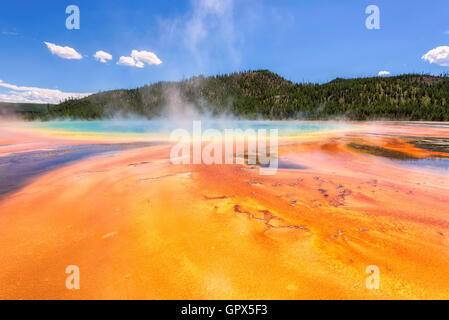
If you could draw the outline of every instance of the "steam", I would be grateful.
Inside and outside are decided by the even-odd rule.
[[[195,106],[195,105],[186,101],[181,97],[181,93],[179,89],[173,86],[165,90],[164,94],[168,103],[163,109],[163,117],[172,120],[180,119],[191,120],[198,119],[202,116],[199,111]]]
[[[237,29],[234,14],[234,0],[191,0],[190,10],[185,14],[172,19],[160,19],[160,33],[164,35],[164,41],[173,44],[175,43],[183,47],[183,50],[189,52],[192,56],[196,65],[195,69],[207,73],[210,66],[220,63],[222,64],[228,62],[235,69],[241,65],[241,51],[244,42],[242,38],[242,33],[236,32]],[[219,52],[220,58],[216,57]]]

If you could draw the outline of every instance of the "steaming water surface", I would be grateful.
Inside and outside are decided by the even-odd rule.
[[[99,133],[153,135],[168,135],[173,129],[182,128],[191,131],[193,125],[192,121],[151,120],[146,121],[142,120],[109,120],[105,121],[57,121],[34,123],[33,126],[43,129],[58,131],[89,133]],[[201,123],[202,130],[213,129],[223,130],[228,129],[252,129],[256,130],[261,129],[278,129],[280,135],[292,135],[315,132],[348,128],[350,125],[333,123],[307,123],[292,121],[257,121],[235,120],[202,120]]]
[[[130,135],[146,137],[153,137],[164,138],[168,137],[173,130],[180,128],[185,129],[191,133],[193,128],[193,121],[190,119],[182,121],[178,120],[159,119],[157,120],[112,120],[90,121],[62,121],[36,122],[30,125],[36,128],[58,132],[87,133],[113,135],[122,135],[126,136]],[[355,126],[345,123],[313,122],[289,121],[273,121],[263,120],[259,121],[241,120],[217,119],[202,119],[201,124],[202,133],[208,129],[216,129],[222,132],[226,129],[239,129],[243,130],[252,129],[256,131],[259,129],[277,129],[280,136],[293,136],[303,134],[321,132],[333,130],[345,130],[353,128]],[[445,173],[449,172],[449,159],[427,158],[423,159],[406,161],[393,161],[397,164],[421,169],[441,172]]]

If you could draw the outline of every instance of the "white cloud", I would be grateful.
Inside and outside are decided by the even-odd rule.
[[[28,103],[45,103],[56,104],[66,99],[73,98],[82,98],[92,94],[93,93],[79,93],[63,92],[59,90],[53,89],[49,89],[33,87],[18,86],[11,84],[6,83],[0,80],[0,86],[11,90],[5,94],[0,94],[0,101],[5,102]]]
[[[129,66],[133,67],[142,68],[144,67],[143,63],[140,63],[136,61],[131,57],[125,56],[121,56],[117,64],[122,65]]]
[[[428,52],[423,56],[421,58],[422,60],[427,61],[430,63],[435,63],[441,66],[449,66],[449,46],[440,46],[438,47],[433,49]]]
[[[63,47],[49,42],[44,42],[47,46],[51,53],[60,57],[60,58],[67,59],[74,59],[78,60],[82,59],[82,56],[76,50],[72,48],[67,46]]]
[[[152,52],[147,51],[143,50],[142,51],[132,50],[131,57],[135,59],[136,61],[148,64],[148,65],[152,65],[154,64],[158,65],[162,64],[162,61]]]
[[[390,72],[388,71],[379,71],[378,74],[378,76],[383,76],[390,75]]]
[[[155,64],[157,65],[162,64],[162,62],[154,53],[147,51],[142,51],[132,50],[131,56],[121,56],[117,64],[135,67],[140,68],[144,68],[145,64],[151,65]]]
[[[443,32],[448,35],[449,35],[449,30],[447,31]]]
[[[112,60],[112,55],[104,51],[100,50],[95,53],[94,58],[101,62],[102,63],[106,63],[108,59],[109,60]]]

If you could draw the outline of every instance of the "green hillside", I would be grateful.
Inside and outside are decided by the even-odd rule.
[[[16,103],[0,102],[0,116],[17,116],[29,119],[33,119],[34,118],[39,117],[47,113],[51,105],[43,104],[21,103]]]
[[[118,90],[103,92],[78,100],[70,100],[58,105],[42,108],[40,112],[25,112],[24,116],[30,119],[49,119],[63,117],[82,119],[96,119],[112,117],[118,113],[125,116],[130,114],[143,116],[149,119],[165,115],[173,104],[180,106],[190,105],[199,112],[206,112],[213,115],[230,114],[246,118],[289,119],[327,119],[342,118],[350,120],[378,120],[382,119],[403,120],[449,121],[449,77],[411,74],[392,77],[379,77],[348,79],[337,79],[325,84],[295,84],[267,70],[261,70],[208,77],[201,76],[178,82],[162,82],[132,90]]]

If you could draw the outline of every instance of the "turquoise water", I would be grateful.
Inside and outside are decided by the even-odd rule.
[[[181,128],[191,131],[193,126],[193,121],[148,120],[106,120],[104,121],[55,121],[34,123],[33,126],[44,129],[67,132],[93,133],[130,134],[168,134],[173,130]],[[280,135],[291,135],[337,129],[348,128],[349,126],[344,124],[330,123],[307,123],[288,121],[257,121],[235,120],[201,120],[201,130],[214,129],[222,130],[229,129],[252,129],[256,130],[261,129],[278,129]]]

